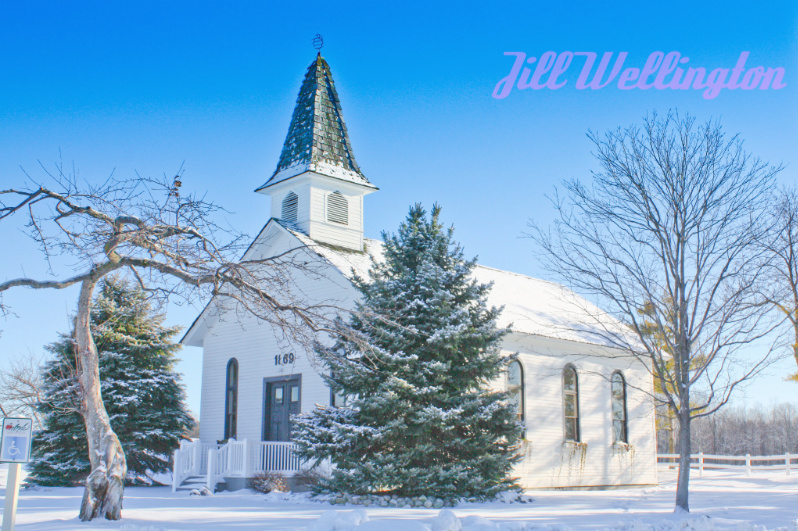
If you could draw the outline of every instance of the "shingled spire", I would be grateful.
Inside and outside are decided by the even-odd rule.
[[[309,171],[367,187],[377,189],[363,175],[355,160],[343,116],[339,99],[328,63],[319,53],[308,69],[299,93],[289,129],[276,170],[270,179],[255,191],[261,191],[285,180]]]

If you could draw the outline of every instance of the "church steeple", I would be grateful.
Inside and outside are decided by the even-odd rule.
[[[270,179],[256,191],[260,192],[277,183],[307,171],[313,171],[320,174],[376,189],[361,172],[356,162],[344,120],[340,102],[328,63],[319,53],[308,69],[299,92],[289,129],[276,170]]]
[[[314,240],[356,250],[363,250],[363,196],[377,190],[362,173],[355,159],[329,65],[319,53],[308,69],[299,92],[289,128],[276,170],[268,181],[255,191],[272,196],[272,216],[288,223],[307,234]]]

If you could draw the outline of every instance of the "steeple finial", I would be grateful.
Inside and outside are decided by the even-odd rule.
[[[320,51],[324,45],[324,41],[322,35],[317,33],[313,39],[313,44],[314,48],[317,50],[318,55],[320,55]]]

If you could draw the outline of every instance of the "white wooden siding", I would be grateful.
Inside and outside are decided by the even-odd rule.
[[[592,345],[523,334],[511,334],[504,340],[505,353],[518,352],[524,370],[526,440],[522,448],[524,456],[514,470],[525,488],[577,487],[656,484],[656,445],[653,404],[649,396],[652,386],[651,376],[642,364],[631,359]],[[301,411],[308,412],[317,404],[329,404],[330,393],[307,352],[295,349],[296,360],[293,366],[274,366],[274,355],[292,350],[280,345],[269,326],[261,324],[247,312],[229,313],[209,323],[203,342],[204,350],[200,437],[203,442],[215,442],[223,437],[225,377],[226,366],[232,356],[239,361],[238,421],[237,438],[261,440],[263,418],[263,378],[280,375],[302,374]],[[568,362],[576,366],[579,382],[580,428],[584,448],[564,443],[562,371]],[[337,269],[330,267],[324,279],[298,279],[304,292],[313,300],[336,300],[344,307],[349,307],[357,294],[351,284]],[[621,370],[627,381],[629,448],[613,445],[612,434],[610,379],[614,370]],[[297,242],[285,231],[276,227],[248,252],[247,256],[253,258],[279,253]],[[503,379],[495,385],[505,385]]]
[[[283,198],[291,191],[298,195],[297,226],[314,240],[354,250],[363,250],[363,195],[373,190],[337,180],[310,172],[306,172],[270,189],[272,217],[280,218]],[[327,221],[327,196],[336,191],[340,192],[348,202],[348,225],[343,225]]]
[[[511,336],[505,345],[506,353],[517,352],[524,369],[526,440],[522,447],[524,456],[514,470],[525,488],[575,487],[656,484],[656,439],[654,435],[654,406],[649,394],[652,387],[650,374],[640,363],[584,344],[540,338],[530,341],[538,346],[518,345]],[[578,378],[581,445],[564,442],[562,370],[569,363],[576,367]],[[620,370],[627,380],[627,398],[629,446],[614,445],[612,438],[611,395],[610,379],[614,370]]]
[[[261,323],[248,312],[227,311],[210,326],[203,343],[203,376],[200,421],[200,439],[204,442],[213,442],[223,438],[225,377],[226,365],[232,356],[239,361],[238,413],[237,438],[261,440],[263,417],[263,378],[293,374],[302,374],[301,412],[309,412],[318,404],[328,405],[330,401],[329,389],[314,367],[313,355],[296,346],[281,343],[270,326]],[[317,301],[332,301],[345,308],[350,306],[357,292],[337,269],[326,265],[324,278],[298,280],[308,298]],[[271,235],[263,249],[253,246],[247,256],[256,260],[263,252],[276,254],[287,248],[290,242],[281,229]],[[295,353],[294,365],[274,365],[274,355],[288,352]]]
[[[361,193],[353,193],[345,188],[336,187],[336,183],[330,183],[326,181],[314,180],[313,185],[310,189],[310,219],[307,229],[307,233],[313,240],[327,243],[351,249],[363,250],[363,224],[362,201],[357,199],[362,197]],[[348,202],[348,225],[341,225],[327,221],[327,200],[329,195],[336,191],[340,192]]]

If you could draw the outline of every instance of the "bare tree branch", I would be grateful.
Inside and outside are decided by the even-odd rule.
[[[42,401],[42,391],[43,383],[41,377],[41,365],[40,360],[32,356],[11,360],[0,372],[0,411],[4,417],[22,416],[32,418],[37,429],[42,426],[42,419],[36,406]]]
[[[770,305],[783,317],[787,335],[790,339],[792,355],[798,365],[798,188],[793,186],[789,188],[783,188],[778,192],[769,224],[773,232],[773,236],[761,242],[770,258],[766,272],[768,281],[762,294],[766,301]],[[798,370],[788,378],[798,381]]]
[[[180,192],[182,182],[179,174],[173,179],[118,179],[112,176],[99,185],[78,182],[74,174],[66,175],[60,163],[41,183],[31,178],[31,187],[0,190],[0,222],[23,216],[27,232],[43,253],[51,273],[58,269],[71,271],[51,279],[20,278],[0,281],[0,294],[12,288],[61,289],[80,284],[75,330],[80,409],[86,423],[92,472],[87,480],[80,518],[87,521],[101,515],[110,519],[120,519],[123,488],[127,468],[123,450],[111,426],[101,398],[97,352],[90,331],[90,309],[94,287],[105,276],[116,271],[132,275],[141,287],[161,302],[176,298],[213,300],[213,310],[220,314],[243,311],[273,325],[284,340],[311,352],[318,333],[332,329],[334,317],[342,312],[337,300],[314,302],[299,289],[297,278],[316,280],[323,278],[327,266],[310,248],[300,245],[275,256],[261,257],[256,249],[244,247],[245,237],[213,220],[222,210],[212,203]],[[7,311],[0,299],[0,310]]]

